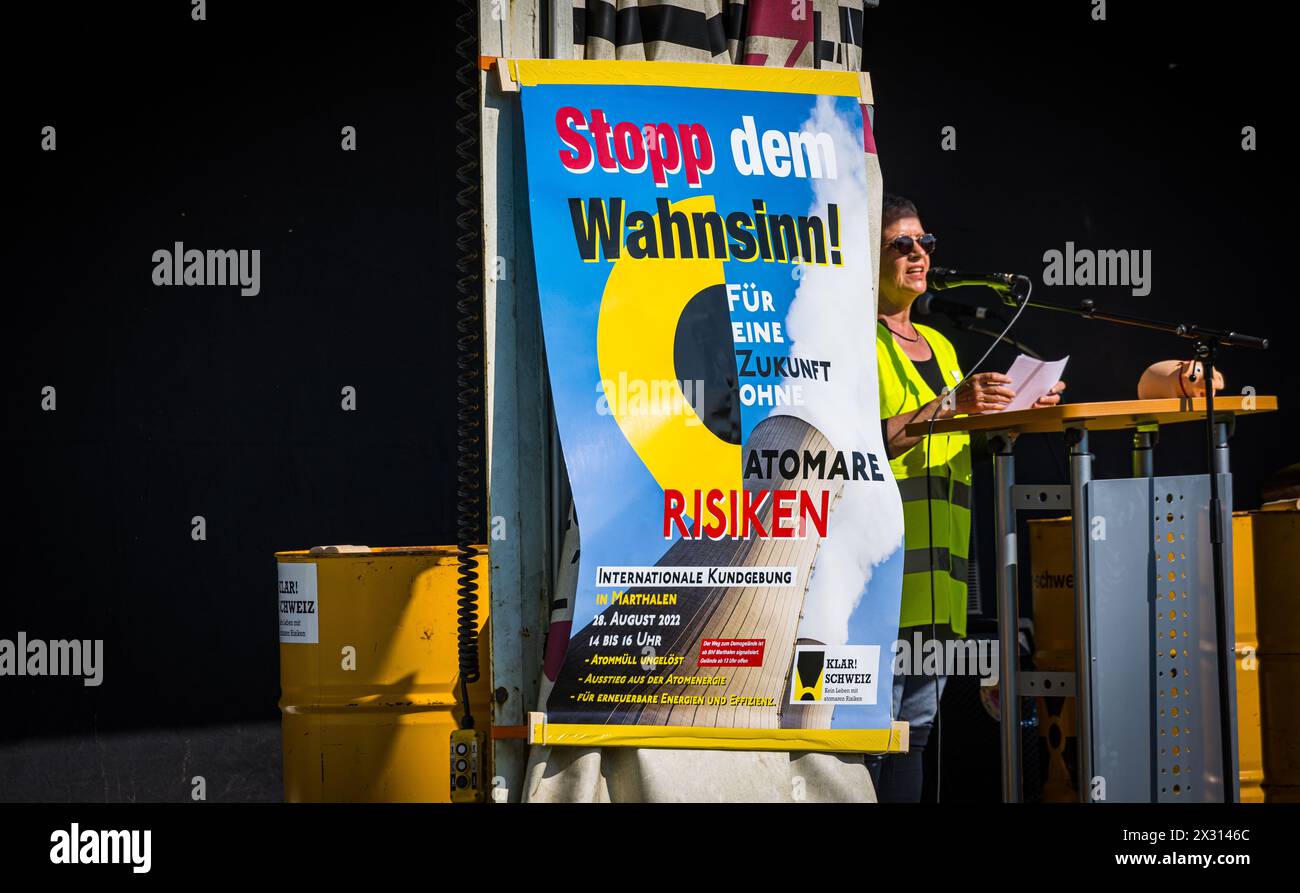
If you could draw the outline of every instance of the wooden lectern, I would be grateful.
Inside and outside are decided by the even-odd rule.
[[[1226,734],[1220,727],[1220,676],[1225,665],[1229,707],[1235,711],[1231,656],[1220,654],[1212,569],[1209,474],[1154,478],[1152,451],[1160,425],[1205,421],[1205,398],[1065,404],[1030,410],[935,420],[933,434],[982,431],[988,435],[994,470],[1003,799],[1014,803],[1022,799],[1020,703],[1022,682],[1029,698],[1051,693],[1077,697],[1080,799],[1143,802],[1222,802],[1225,782],[1236,787],[1235,720]],[[1016,511],[1071,512],[1073,532],[1076,627],[1075,674],[1019,672]],[[1231,558],[1231,483],[1227,444],[1236,416],[1277,410],[1277,398],[1269,396],[1215,397],[1213,471],[1218,476],[1227,585],[1227,643],[1232,643]],[[1070,454],[1070,485],[1016,485],[1012,446],[1019,435],[1064,431]],[[1089,431],[1133,429],[1133,475],[1130,479],[1094,480],[1088,444]],[[905,429],[910,437],[927,434],[930,423],[917,421]],[[1229,742],[1231,777],[1225,779],[1224,741]]]

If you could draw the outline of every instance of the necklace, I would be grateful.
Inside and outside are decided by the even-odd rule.
[[[910,338],[895,330],[882,320],[880,322],[886,329],[899,338],[906,342],[915,343],[921,341],[921,336],[918,330],[915,337],[910,337]]]

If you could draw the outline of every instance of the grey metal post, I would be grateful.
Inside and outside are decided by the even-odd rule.
[[[1224,779],[1225,790],[1230,787],[1232,793],[1229,802],[1240,802],[1240,768],[1236,719],[1235,653],[1219,654],[1219,671],[1226,676],[1230,708],[1228,712],[1231,721],[1227,723],[1225,739],[1228,743],[1230,759],[1226,761],[1229,776]],[[1221,502],[1222,528],[1227,534],[1216,547],[1222,550],[1221,560],[1226,571],[1224,608],[1228,622],[1228,641],[1232,641],[1235,596],[1232,574],[1231,530],[1232,520],[1232,489],[1229,485]],[[1229,452],[1228,442],[1235,428],[1235,417],[1216,414],[1214,427],[1213,474],[1230,475]]]
[[[1137,428],[1133,433],[1132,477],[1154,477],[1153,448],[1158,438],[1158,429],[1154,426]]]
[[[1214,441],[1215,445],[1214,456],[1214,474],[1230,474],[1228,442],[1230,434],[1230,427],[1228,422],[1218,420],[1221,416],[1216,419],[1214,429]]]
[[[1077,745],[1079,760],[1078,787],[1081,802],[1090,802],[1093,776],[1092,729],[1092,663],[1089,579],[1089,520],[1085,486],[1092,481],[1092,456],[1088,451],[1088,433],[1085,427],[1073,427],[1066,430],[1066,442],[1070,450],[1072,505],[1072,523],[1074,539],[1074,573],[1076,612],[1075,633]]]
[[[1016,541],[1016,515],[1012,497],[1015,478],[1013,450],[1014,433],[998,432],[989,436],[989,446],[993,456],[997,574],[997,595],[999,630],[1000,729],[1002,753],[1002,786],[1004,803],[1022,801],[1021,708],[1019,690],[1019,673],[1018,553]]]
[[[549,433],[546,411],[548,397],[542,357],[542,337],[530,233],[525,225],[527,204],[519,95],[498,90],[496,76],[481,74],[481,127],[486,378],[489,518],[504,518],[510,535],[489,545],[492,718],[493,726],[523,726],[536,704],[542,661],[541,645],[549,614],[550,568],[546,476],[536,470],[545,466]],[[479,54],[507,58],[535,58],[540,55],[539,0],[519,0],[506,4],[479,4]],[[528,749],[523,739],[492,739],[493,793],[515,803],[521,799]],[[494,269],[500,259],[508,275],[499,278]]]

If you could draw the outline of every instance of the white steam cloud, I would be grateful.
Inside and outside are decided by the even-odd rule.
[[[891,474],[880,428],[875,349],[876,285],[871,266],[866,160],[860,136],[838,112],[831,98],[820,96],[811,118],[803,124],[803,131],[831,135],[837,158],[837,178],[814,180],[814,201],[809,213],[827,220],[827,205],[834,202],[839,210],[842,267],[805,265],[785,324],[791,339],[791,356],[831,361],[829,382],[803,383],[804,405],[780,413],[800,416],[821,431],[836,450],[874,453],[886,481],[847,481],[833,510],[828,536],[820,545],[798,635],[832,645],[847,643],[848,621],[866,590],[874,568],[903,545],[903,508]]]

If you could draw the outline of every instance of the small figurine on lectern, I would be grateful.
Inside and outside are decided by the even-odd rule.
[[[1138,398],[1143,399],[1205,397],[1204,365],[1198,360],[1166,360],[1151,365],[1143,373],[1138,384]],[[1224,389],[1224,379],[1217,367],[1214,371],[1214,389],[1217,394]]]

